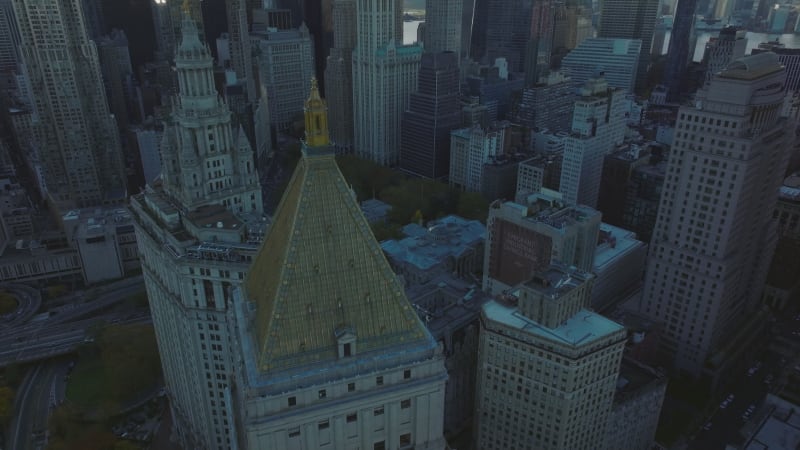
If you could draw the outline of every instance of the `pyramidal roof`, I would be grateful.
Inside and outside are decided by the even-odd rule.
[[[250,270],[245,285],[246,293],[256,306],[255,336],[257,340],[259,369],[263,372],[282,370],[304,365],[334,361],[339,357],[337,336],[354,335],[357,354],[385,351],[393,347],[430,341],[430,336],[406,297],[402,286],[394,274],[336,163],[334,154],[329,145],[310,147],[304,144],[303,155],[285,191],[263,245]],[[306,130],[307,136],[320,130]],[[306,116],[314,117],[307,107]],[[321,123],[308,119],[306,124]]]

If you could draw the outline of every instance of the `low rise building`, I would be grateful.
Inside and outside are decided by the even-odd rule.
[[[778,224],[781,236],[800,238],[800,171],[786,178],[782,187],[780,188],[779,197],[774,213],[774,218],[778,219]]]
[[[504,292],[529,279],[535,273],[546,268],[553,262],[558,261],[589,272],[593,269],[601,218],[600,211],[581,205],[567,206],[558,192],[545,191],[528,196],[523,203],[494,201],[490,206],[487,222],[487,239],[483,273],[483,290],[493,295]]]
[[[479,320],[481,308],[490,298],[475,285],[449,275],[440,275],[426,283],[407,286],[406,294],[419,316],[435,339],[439,342],[443,349],[448,377],[445,392],[444,421],[444,433],[452,435],[458,433],[471,423],[475,407],[474,398],[478,348]]]
[[[367,220],[370,224],[379,223],[385,223],[387,220],[387,216],[392,207],[391,205],[382,201],[375,199],[370,199],[360,202],[361,210]]]
[[[741,435],[745,438],[742,443],[733,448],[739,450],[795,450],[800,447],[800,416],[798,412],[800,405],[778,397],[772,394],[768,394],[763,405],[757,410],[753,421],[747,423],[741,430]]]
[[[647,247],[644,243],[636,239],[636,234],[630,231],[607,224],[601,223],[594,259],[593,271],[597,278],[594,283],[591,299],[591,304],[594,309],[600,311],[617,301],[621,300],[641,286],[644,271]]]
[[[72,210],[61,218],[67,239],[78,252],[80,259],[84,283],[88,285],[100,282],[122,278],[140,267],[139,255],[133,221],[130,212],[123,207]]]
[[[381,247],[386,255],[394,271],[399,275],[403,276],[409,285],[426,283],[443,274],[452,274],[458,277],[477,280],[476,276],[480,271],[483,260],[484,244],[486,233],[486,227],[477,220],[467,220],[454,215],[450,215],[438,220],[430,221],[426,228],[416,224],[406,225],[402,230],[407,237],[400,240],[389,240],[381,242]]]
[[[608,418],[603,448],[609,450],[652,450],[655,440],[655,435],[668,381],[664,374],[627,357],[622,360],[619,376],[617,380],[612,408]]]

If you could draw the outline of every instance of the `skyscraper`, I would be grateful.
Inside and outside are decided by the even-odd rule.
[[[439,0],[426,3],[425,20],[425,31],[423,39],[425,51],[434,53],[446,51],[450,51],[455,53],[457,62],[460,61],[462,53],[462,9],[464,5],[464,0]]]
[[[597,37],[614,38],[637,39],[641,41],[638,63],[636,85],[636,89],[644,89],[647,78],[650,59],[650,54],[654,32],[659,0],[602,0],[601,5]]]
[[[599,71],[604,73],[604,77],[610,86],[630,92],[634,92],[637,77],[638,59],[640,55],[641,41],[636,39],[587,38],[562,59],[561,67],[577,86],[581,86]]]
[[[412,448],[436,450],[444,448],[443,427],[445,382],[447,378],[442,352],[411,306],[338,167],[328,135],[326,109],[314,79],[305,108],[306,137],[302,145],[303,154],[275,214],[274,221],[240,291],[234,293],[235,339],[241,350],[236,359],[237,429],[242,431],[238,448],[350,448],[379,449]]]
[[[352,151],[354,142],[353,81],[353,67],[352,62],[353,50],[356,44],[356,0],[335,0],[332,7],[334,44],[327,59],[325,71],[325,89],[330,111],[330,135],[333,143],[339,152],[346,153]]]
[[[724,69],[731,62],[744,56],[745,54],[747,41],[746,37],[746,30],[730,26],[721,29],[717,38],[712,38],[706,45],[703,60],[706,66],[705,81],[707,83],[711,81],[715,75]]]
[[[402,46],[403,36],[401,6],[401,0],[389,0],[381,2],[358,1],[356,5],[357,39],[353,57],[353,98],[355,149],[358,155],[382,165],[395,165],[399,162],[401,118],[407,107],[410,94],[416,89],[417,77],[422,50],[418,45]]]
[[[747,325],[756,310],[776,239],[776,226],[772,214],[781,180],[786,167],[794,134],[794,124],[780,114],[785,95],[785,71],[773,52],[739,58],[700,90],[693,105],[680,108],[654,233],[641,304],[641,312],[664,324],[661,337],[663,354],[673,368],[695,377],[715,374],[704,373],[704,369],[724,371],[725,367],[745,345]]]
[[[18,50],[19,40],[19,34],[11,0],[0,0],[0,82],[4,76],[17,70],[19,62]]]
[[[685,86],[686,67],[693,56],[692,39],[694,32],[695,13],[697,8],[697,0],[679,0],[677,5],[669,44],[663,81],[666,88],[667,101],[676,101],[683,94],[682,90]]]
[[[525,87],[535,86],[539,81],[540,77],[547,74],[551,65],[551,55],[553,51],[553,42],[555,27],[556,6],[553,0],[541,0],[535,2],[532,7],[530,32],[525,51],[523,68],[525,75]]]
[[[257,59],[259,78],[259,88],[263,95],[267,95],[271,123],[279,129],[287,129],[302,112],[304,101],[308,94],[309,85],[306,81],[312,77],[314,72],[314,56],[313,41],[308,29],[302,23],[299,29],[279,30],[269,29],[265,32],[255,32],[251,34],[251,39],[259,52]]]
[[[238,79],[246,81],[247,96],[250,101],[254,101],[258,95],[252,65],[251,39],[249,33],[249,24],[248,15],[252,16],[252,11],[247,10],[248,4],[248,0],[226,0],[226,11],[228,22],[229,47],[231,63],[231,67],[235,72]]]
[[[564,200],[569,204],[578,204],[596,207],[598,198],[604,159],[618,145],[622,143],[625,132],[624,90],[610,88],[602,76],[588,80],[581,89],[573,110],[572,132],[565,140],[564,153],[560,186],[560,190],[564,195]]]
[[[481,316],[475,420],[476,448],[487,449],[525,448],[582,449],[598,448],[605,437],[606,422],[610,414],[626,338],[625,327],[588,310],[594,275],[566,265],[553,264],[535,273],[506,298],[514,298],[511,302],[492,300],[483,306]]]
[[[37,154],[43,166],[43,181],[47,192],[43,194],[58,211],[123,201],[126,197],[126,183],[118,132],[106,102],[95,43],[88,38],[81,7],[80,0],[50,2],[43,6],[39,2],[28,0],[14,0],[14,7],[21,38],[20,47],[32,88],[34,105],[33,141],[29,150]]]
[[[242,129],[232,129],[230,112],[215,90],[212,59],[207,46],[200,41],[194,21],[186,14],[183,21],[183,34],[175,59],[180,94],[173,101],[174,108],[162,142],[162,183],[131,199],[143,272],[175,428],[183,447],[223,450],[237,448],[232,396],[230,332],[226,315],[229,306],[231,287],[241,284],[263,233],[261,190],[253,158],[253,151]]]
[[[525,56],[531,34],[533,0],[486,0],[487,6],[486,54],[488,61],[492,62],[499,58],[507,58],[509,72],[524,72]]]
[[[440,53],[426,53],[422,56],[417,85],[417,91],[411,94],[409,108],[402,117],[400,167],[404,170],[419,176],[435,179],[447,178],[450,168],[450,132],[461,124],[461,106],[459,100],[459,73],[457,52],[444,52]]]

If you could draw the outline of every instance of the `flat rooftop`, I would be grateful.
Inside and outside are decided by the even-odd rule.
[[[187,214],[186,218],[193,223],[199,228],[215,228],[229,230],[238,230],[242,228],[243,222],[225,207],[221,205],[208,205],[202,206]]]
[[[759,428],[755,432],[751,437],[744,448],[746,450],[797,450],[800,446],[800,413],[797,405],[776,397],[772,395],[768,395],[767,404],[773,404],[774,409],[771,414]]]
[[[601,223],[600,228],[600,237],[601,239],[596,248],[593,265],[596,273],[602,272],[611,263],[618,258],[634,249],[646,245],[641,241],[637,240],[634,232],[605,223]]]
[[[550,265],[546,270],[538,272],[528,281],[524,285],[553,299],[558,298],[583,284],[589,277],[581,271],[575,270],[566,270],[554,265]]]
[[[583,309],[556,328],[552,329],[547,328],[523,316],[516,307],[504,305],[493,300],[486,303],[483,307],[483,311],[487,318],[493,321],[531,334],[547,340],[576,347],[585,346],[605,337],[624,330],[623,326],[589,310]]]

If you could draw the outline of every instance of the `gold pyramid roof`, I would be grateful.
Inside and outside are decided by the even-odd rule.
[[[249,272],[245,285],[246,293],[256,306],[255,334],[258,342],[258,367],[263,372],[281,370],[304,365],[336,360],[338,356],[337,336],[348,332],[355,335],[357,354],[387,350],[398,345],[420,343],[431,338],[406,297],[402,286],[394,274],[336,163],[331,147],[304,147],[304,153],[286,189],[264,243]]]

